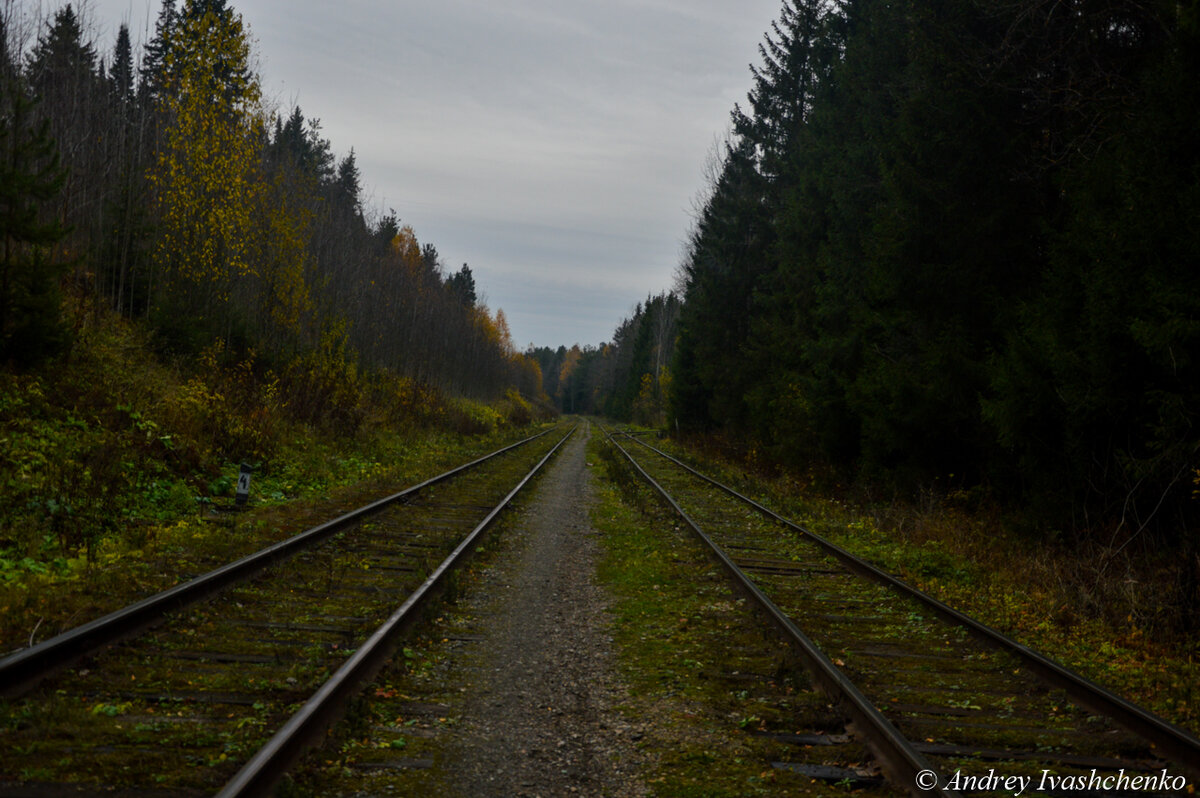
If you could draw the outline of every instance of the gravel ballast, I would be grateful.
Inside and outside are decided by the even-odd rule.
[[[464,651],[465,691],[462,716],[445,760],[462,795],[482,796],[643,795],[647,792],[636,776],[640,757],[633,743],[638,734],[617,713],[624,694],[616,674],[607,616],[607,598],[594,579],[600,544],[588,518],[591,490],[586,451],[587,432],[581,429],[549,467],[527,504],[537,511],[523,514],[509,533],[515,538],[483,577],[478,597],[466,601],[477,606],[477,624],[487,631]]]

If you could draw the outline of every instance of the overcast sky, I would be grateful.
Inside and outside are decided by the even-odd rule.
[[[504,309],[517,346],[605,342],[638,300],[671,287],[708,153],[726,129],[733,104],[743,101],[752,81],[748,65],[758,60],[757,46],[781,8],[778,0],[230,0],[255,39],[264,93],[284,113],[297,103],[308,118],[316,117],[339,157],[354,147],[369,208],[385,212],[392,207],[423,243],[434,243],[449,271],[468,263],[490,307]],[[109,58],[119,24],[128,20],[135,43],[145,41],[159,11],[161,0],[76,0],[97,35],[96,49]],[[65,3],[42,0],[42,8],[50,12]]]

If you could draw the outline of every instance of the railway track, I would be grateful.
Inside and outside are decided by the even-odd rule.
[[[845,733],[805,735],[782,730],[768,733],[779,740],[796,743],[797,761],[774,765],[816,774],[830,762],[841,763],[829,772],[854,777],[880,770],[895,788],[914,795],[993,794],[997,795],[1112,796],[1188,795],[1200,771],[1200,740],[911,587],[715,481],[638,438],[614,435],[610,439],[632,466],[695,533],[738,588],[788,639],[818,686],[837,704],[847,721]],[[858,740],[871,752],[873,763],[854,762]]]
[[[0,795],[264,795],[307,748],[319,742],[362,686],[387,662],[402,635],[445,588],[499,514],[573,432],[559,429],[537,435],[374,503],[227,566],[0,661],[0,690],[11,697],[0,704]]]

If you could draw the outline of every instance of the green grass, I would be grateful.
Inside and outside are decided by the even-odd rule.
[[[40,640],[197,574],[424,479],[530,433],[509,428],[488,435],[467,436],[441,431],[376,432],[344,446],[304,436],[281,446],[277,469],[263,479],[252,479],[252,510],[213,521],[201,516],[194,503],[172,518],[143,524],[137,537],[108,536],[94,545],[90,559],[82,553],[18,563],[0,584],[0,652],[23,646],[32,638]]]
[[[943,601],[1066,665],[1122,696],[1195,733],[1200,729],[1200,642],[1194,637],[1155,633],[1148,617],[1153,602],[1145,595],[1154,588],[1153,564],[1142,563],[1140,576],[1117,567],[1106,579],[1088,552],[1069,549],[1052,541],[1033,542],[1006,528],[1001,519],[952,493],[913,505],[832,498],[815,480],[780,472],[768,477],[729,459],[715,460],[711,448],[703,455],[671,441],[655,443],[721,481],[735,487],[796,522]]]
[[[816,781],[771,767],[772,761],[819,762],[826,757],[849,757],[843,765],[854,765],[863,752],[859,749],[806,750],[773,741],[755,731],[838,733],[843,729],[821,695],[811,690],[804,675],[797,673],[789,652],[749,611],[699,549],[629,476],[596,435],[590,444],[589,460],[603,463],[608,479],[599,483],[591,521],[603,536],[605,552],[598,575],[614,596],[613,629],[622,677],[630,689],[630,704],[623,709],[629,721],[645,729],[639,745],[651,763],[646,778],[654,796],[722,798],[740,796],[804,795],[823,796],[847,795],[851,788]]]

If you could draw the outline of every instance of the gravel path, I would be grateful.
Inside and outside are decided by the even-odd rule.
[[[607,629],[607,599],[593,577],[600,546],[588,518],[591,490],[585,447],[587,432],[582,428],[553,462],[525,506],[533,508],[516,525],[517,544],[501,556],[484,580],[487,598],[478,605],[479,623],[488,631],[468,657],[468,685],[463,716],[449,759],[462,796],[642,796],[647,792],[636,776],[640,757],[633,743],[640,734],[623,721],[616,710],[624,695],[612,661],[612,641]]]

